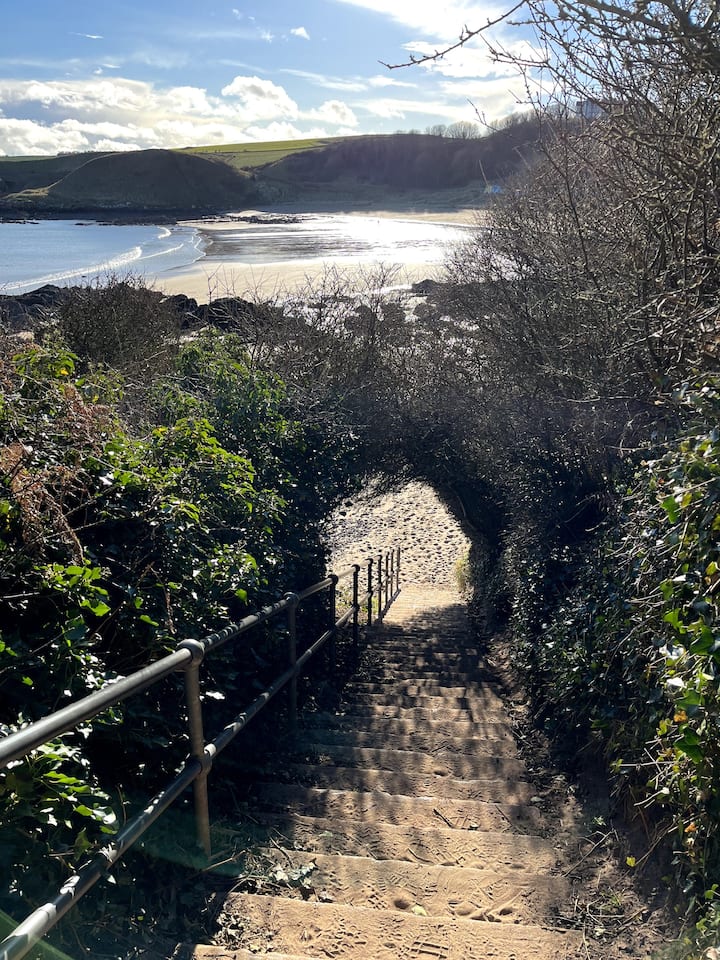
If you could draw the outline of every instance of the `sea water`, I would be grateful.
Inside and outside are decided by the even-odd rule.
[[[122,278],[130,275],[152,277],[192,263],[202,257],[204,241],[197,229],[187,226],[131,225],[105,224],[94,221],[43,220],[36,221],[0,223],[0,294],[16,294],[36,289],[46,284],[66,285],[81,284],[114,275]]]
[[[258,222],[235,220],[216,221],[207,227],[185,224],[169,226],[105,224],[93,221],[51,220],[0,223],[0,294],[17,294],[36,289],[44,284],[79,285],[113,276],[122,278],[132,274],[151,283],[204,258],[207,268],[233,262],[239,265],[271,266],[280,263],[307,263],[315,261],[358,264],[376,262],[384,265],[441,262],[449,245],[466,239],[468,228],[450,223],[343,215],[305,214],[290,218],[272,218]]]

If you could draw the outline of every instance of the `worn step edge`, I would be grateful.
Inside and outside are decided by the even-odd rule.
[[[489,920],[493,922],[542,924],[550,921],[570,899],[571,883],[564,877],[538,873],[519,873],[515,871],[498,871],[494,865],[483,870],[454,866],[429,865],[407,860],[382,860],[344,855],[315,853],[309,862],[306,851],[281,849],[285,859],[280,857],[277,848],[266,848],[260,852],[271,862],[276,862],[279,869],[286,872],[314,866],[306,875],[315,897],[323,902],[403,912],[419,906],[430,916],[454,916],[462,919]],[[307,888],[290,887],[275,895],[306,899],[309,895]]]
[[[259,805],[271,809],[290,810],[322,817],[340,817],[358,820],[371,818],[375,821],[396,822],[410,819],[417,827],[435,824],[441,821],[453,829],[508,831],[526,832],[539,829],[542,823],[540,811],[536,806],[478,800],[458,800],[445,798],[397,796],[379,791],[361,791],[337,790],[271,782],[251,784],[247,802],[250,812]]]
[[[344,690],[352,693],[386,695],[390,690],[403,696],[450,696],[463,697],[476,696],[481,697],[485,695],[485,691],[489,691],[489,696],[494,697],[498,696],[495,689],[500,683],[484,679],[463,684],[451,685],[430,680],[426,681],[416,679],[407,681],[387,680],[382,681],[354,680],[349,682]]]
[[[359,715],[349,709],[345,712],[307,714],[302,717],[302,724],[309,727],[322,726],[330,729],[337,728],[352,731],[370,732],[382,730],[383,735],[427,733],[439,737],[467,737],[485,739],[514,739],[511,724],[508,719],[502,720],[473,721],[460,719],[446,721],[429,718],[406,718]]]
[[[579,933],[533,925],[495,923],[479,920],[422,917],[405,912],[367,909],[239,893],[229,895],[225,902],[223,914],[230,917],[234,926],[245,925],[245,942],[252,942],[273,933],[272,946],[285,953],[310,952],[312,956],[333,957],[342,956],[376,960],[396,960],[400,957],[437,957],[446,960],[486,960],[491,950],[494,960],[508,960],[519,957],[525,960],[546,960],[550,949],[556,960],[577,956],[583,938]],[[373,933],[372,953],[367,953]]]
[[[316,852],[367,857],[379,860],[391,859],[433,865],[466,867],[483,870],[489,867],[524,873],[528,869],[523,865],[531,859],[543,873],[554,870],[561,858],[562,841],[556,836],[552,839],[534,834],[520,834],[503,831],[458,830],[447,826],[441,821],[426,827],[392,824],[347,818],[341,820],[296,812],[261,810],[252,810],[251,823],[260,825],[272,835],[275,841],[312,854]]]
[[[265,960],[317,960],[317,958],[306,954],[301,955],[272,952],[265,952],[259,953],[257,949],[251,950],[235,947],[230,948],[217,945],[201,944],[180,944],[171,956],[169,960],[258,960],[258,956]]]
[[[319,735],[296,743],[292,748],[284,747],[283,756],[292,762],[311,763],[317,765],[338,766],[352,768],[372,768],[393,773],[433,774],[438,776],[469,780],[480,779],[513,778],[521,779],[526,769],[524,763],[517,756],[488,753],[479,754],[432,750],[427,751],[364,747],[322,741]]]
[[[414,722],[419,721],[440,721],[447,723],[460,722],[509,724],[507,709],[500,704],[491,708],[482,706],[451,707],[445,704],[439,699],[435,705],[424,707],[407,707],[391,704],[378,704],[349,701],[339,707],[342,712],[353,717],[375,719],[373,718],[406,720]]]
[[[303,741],[315,745],[337,745],[371,749],[377,747],[436,755],[445,752],[461,757],[470,754],[479,756],[498,755],[517,757],[518,751],[516,741],[507,730],[503,737],[453,737],[438,731],[436,736],[433,732],[393,733],[386,729],[360,730],[338,726],[333,729],[318,727],[307,727],[302,730]]]
[[[524,779],[509,780],[496,776],[473,779],[461,779],[429,773],[405,773],[379,769],[350,767],[322,764],[286,762],[281,771],[269,770],[266,775],[268,779],[304,786],[330,788],[341,791],[379,792],[401,797],[432,797],[441,800],[476,800],[503,804],[510,796],[513,803],[528,804],[537,792],[536,788]]]

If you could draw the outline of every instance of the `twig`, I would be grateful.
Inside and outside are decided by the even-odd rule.
[[[436,808],[433,808],[433,813],[439,817],[446,825],[452,829],[455,829],[454,825]]]
[[[578,862],[561,875],[566,878],[575,870],[601,845],[605,842],[610,835],[610,832],[599,839],[581,858]]]
[[[272,845],[282,853],[286,857],[289,864],[292,865],[292,859],[285,849],[278,844],[276,840],[272,837],[269,837],[270,841]]]

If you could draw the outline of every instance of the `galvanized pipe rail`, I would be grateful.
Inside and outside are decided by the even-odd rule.
[[[186,639],[172,653],[122,679],[109,682],[98,691],[42,719],[0,739],[0,769],[113,706],[144,691],[176,671],[184,670],[190,747],[190,754],[175,778],[146,805],[124,828],[64,883],[55,897],[34,911],[0,943],[0,960],[19,960],[90,890],[185,790],[193,783],[197,837],[207,856],[210,852],[210,826],[207,779],[215,759],[265,706],[285,687],[289,687],[289,723],[294,730],[297,722],[297,681],[307,663],[345,626],[352,624],[353,645],[358,646],[360,614],[365,609],[368,628],[381,620],[400,589],[400,547],[367,561],[366,588],[362,593],[360,582],[361,565],[356,564],[299,592],[286,594],[282,599],[200,640]],[[204,657],[259,625],[283,614],[287,617],[288,645],[288,667],[210,743],[204,741],[199,672]],[[326,591],[329,595],[329,622],[326,630],[298,657],[296,614],[300,605],[310,597]],[[337,618],[337,583],[352,577],[352,599],[347,611]]]

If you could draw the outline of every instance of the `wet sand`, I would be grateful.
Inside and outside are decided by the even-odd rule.
[[[302,262],[294,260],[263,265],[235,263],[208,255],[185,268],[154,278],[153,287],[169,294],[184,294],[203,302],[226,296],[269,299],[298,291],[320,282],[324,274],[330,269],[343,276],[351,284],[361,285],[366,277],[373,272],[373,264],[339,260],[335,261],[314,260]],[[245,224],[241,218],[266,215],[287,216],[318,213],[381,219],[408,220],[464,225],[480,222],[484,212],[466,208],[455,210],[347,210],[321,205],[297,207],[287,204],[280,208],[271,208],[266,211],[248,210],[222,218],[208,220],[186,221],[184,225],[195,227],[210,236],[228,229],[241,229]],[[393,272],[392,286],[406,286],[426,278],[437,279],[442,269],[442,263],[425,261],[404,263]]]

